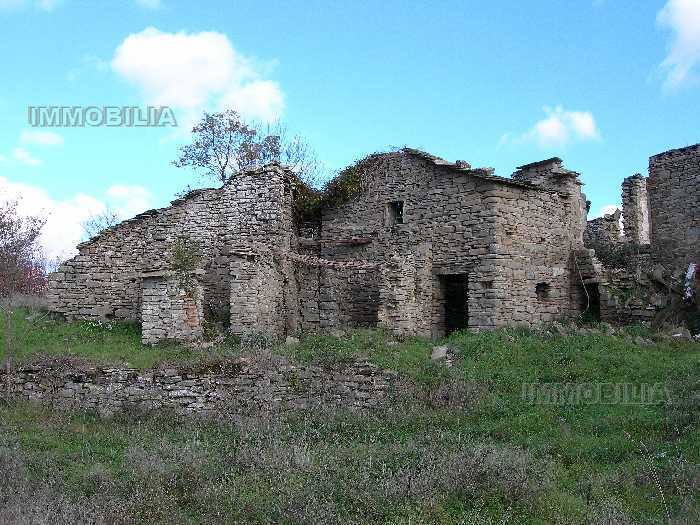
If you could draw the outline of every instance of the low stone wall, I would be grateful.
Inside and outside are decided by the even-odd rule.
[[[196,413],[213,417],[260,412],[273,412],[327,405],[356,409],[369,409],[379,407],[388,396],[397,373],[377,368],[367,361],[359,361],[343,368],[329,369],[313,366],[268,363],[258,364],[245,359],[237,359],[198,367],[153,369],[144,371],[127,368],[104,368],[77,366],[58,361],[21,367],[11,373],[9,379],[12,398],[34,401],[54,407],[94,410],[103,415],[110,415],[121,410],[132,409],[149,411],[165,409],[180,413]],[[8,379],[4,370],[0,374],[0,383],[4,389]]]
[[[626,324],[653,321],[659,309],[668,303],[667,295],[656,289],[646,272],[641,270],[636,272],[625,269],[606,270],[604,280],[600,285],[600,314],[601,320],[615,324]]]

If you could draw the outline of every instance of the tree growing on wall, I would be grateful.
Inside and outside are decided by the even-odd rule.
[[[180,288],[194,297],[196,293],[196,277],[193,276],[193,272],[197,269],[202,259],[201,248],[199,244],[193,241],[187,235],[182,235],[177,238],[173,244],[171,251],[171,266],[176,275]]]
[[[81,223],[84,233],[84,237],[86,240],[94,237],[106,229],[116,225],[119,221],[119,216],[115,211],[108,207],[103,212],[93,215]]]
[[[46,220],[38,217],[23,217],[18,214],[16,202],[5,202],[0,205],[0,308],[2,312],[4,323],[4,335],[7,376],[7,394],[9,398],[9,374],[11,370],[11,356],[13,348],[13,329],[12,320],[16,297],[21,294],[33,295],[43,293],[46,287],[46,279],[45,266],[39,242],[39,236]]]
[[[320,164],[310,146],[298,135],[290,138],[285,127],[280,124],[265,127],[254,123],[247,123],[233,109],[217,113],[205,113],[200,121],[192,129],[193,139],[192,143],[182,146],[178,158],[172,163],[178,167],[191,167],[203,175],[224,183],[237,173],[276,161],[288,166],[307,184],[316,186],[320,177]]]

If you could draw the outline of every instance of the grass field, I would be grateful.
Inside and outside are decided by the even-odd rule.
[[[399,371],[402,380],[429,395],[405,396],[387,410],[364,414],[329,409],[270,418],[261,416],[220,422],[186,419],[168,414],[123,414],[107,420],[88,413],[57,413],[33,405],[13,403],[0,409],[0,523],[465,523],[598,523],[700,523],[700,344],[655,337],[637,326],[613,335],[600,330],[562,335],[518,329],[483,333],[457,333],[440,343],[449,345],[456,357],[452,368],[429,360],[433,342],[417,339],[394,341],[379,331],[356,331],[343,338],[316,336],[273,350],[295,360],[333,366],[362,355],[382,366]],[[209,359],[208,351],[221,358],[251,350],[233,341],[202,352],[173,345],[144,349],[134,326],[61,323],[24,312],[17,316],[14,356],[24,362],[39,354],[68,354],[99,363],[124,363],[144,368],[166,361]],[[523,383],[663,385],[663,394],[648,404],[597,403],[571,399],[561,404],[541,404],[523,396]],[[656,338],[656,344],[637,346],[632,337]]]

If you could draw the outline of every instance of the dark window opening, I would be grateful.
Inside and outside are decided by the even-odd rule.
[[[449,275],[441,276],[441,281],[444,297],[445,330],[448,335],[453,332],[459,330],[464,329],[468,327],[468,286],[467,275]]]
[[[549,283],[538,283],[536,286],[536,293],[538,301],[545,301],[549,299],[550,287]]]
[[[583,303],[584,316],[596,322],[601,320],[600,297],[600,293],[598,283],[590,283],[584,285],[584,305]]]
[[[402,224],[404,223],[404,201],[393,201],[388,204],[388,213],[389,225]]]

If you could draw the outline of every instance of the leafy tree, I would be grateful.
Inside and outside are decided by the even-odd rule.
[[[224,183],[237,173],[276,161],[291,167],[301,179],[312,185],[316,185],[319,178],[320,164],[310,146],[299,136],[289,138],[286,128],[280,124],[265,127],[243,121],[239,114],[231,109],[217,113],[204,113],[201,121],[194,126],[192,130],[194,141],[180,148],[179,157],[172,163],[178,167],[190,167],[198,171],[203,175]]]
[[[31,295],[43,293],[46,287],[46,278],[45,265],[39,241],[41,230],[46,220],[38,217],[22,217],[17,213],[17,202],[5,202],[0,205],[0,308],[4,314],[5,328],[4,332],[7,375],[7,393],[9,398],[9,374],[11,370],[12,332],[13,334],[12,317],[16,297],[20,294],[26,294]]]

